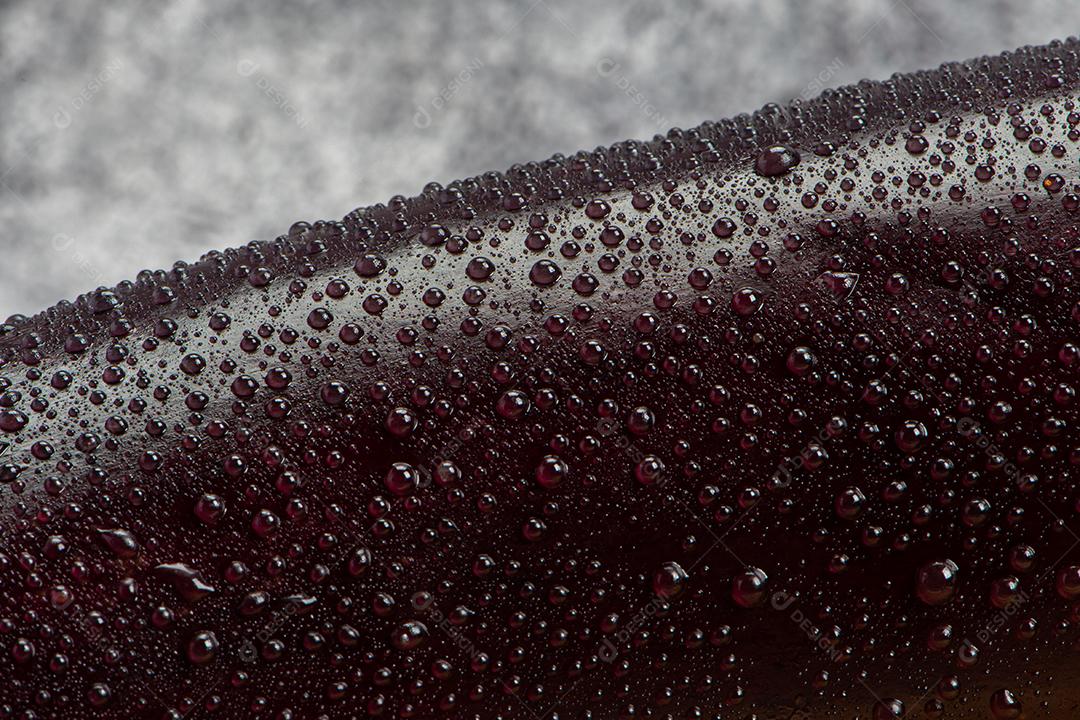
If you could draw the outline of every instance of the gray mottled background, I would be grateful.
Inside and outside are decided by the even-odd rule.
[[[112,3],[76,3],[69,0],[0,0],[0,319],[14,312],[32,313],[59,300],[221,247],[274,237],[298,219],[339,218],[355,207],[415,193],[429,180],[447,181],[533,159],[696,124],[833,86],[1050,40],[1078,28],[1080,4],[1046,0],[697,0],[678,3],[653,0],[501,0],[318,2],[211,0],[123,0]]]

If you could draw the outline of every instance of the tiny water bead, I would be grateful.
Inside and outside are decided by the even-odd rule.
[[[684,591],[689,581],[689,575],[677,562],[665,562],[653,577],[653,591],[659,598],[670,599],[676,597]]]
[[[565,479],[569,471],[566,463],[560,458],[554,455],[550,455],[545,457],[537,467],[535,473],[537,482],[544,488],[551,489],[558,487]]]
[[[990,709],[995,720],[1015,720],[1022,717],[1023,711],[1023,705],[1010,689],[1002,688],[997,690],[992,694],[990,702]]]
[[[1064,599],[1069,600],[1080,598],[1080,566],[1076,565],[1068,565],[1060,570],[1057,575],[1056,582],[1056,588],[1058,595]]]
[[[409,621],[400,625],[394,632],[392,639],[393,646],[399,650],[412,650],[418,648],[427,640],[429,632],[425,624],[419,621]]]
[[[736,575],[732,583],[731,597],[736,604],[744,608],[755,608],[764,602],[767,590],[768,576],[763,570],[757,568],[750,567]]]
[[[783,175],[791,171],[800,161],[800,153],[793,148],[783,145],[774,145],[766,148],[757,156],[754,166],[755,171],[760,175],[767,177],[773,177]]]
[[[409,494],[419,487],[420,481],[420,474],[411,464],[398,462],[392,465],[384,480],[385,488],[395,495],[402,496]]]
[[[545,287],[555,284],[561,276],[561,270],[555,263],[549,260],[539,260],[534,264],[530,273],[530,279],[535,285]]]
[[[187,652],[187,657],[192,663],[199,664],[205,664],[214,660],[216,656],[219,646],[218,640],[212,631],[200,631],[194,635],[188,645]]]
[[[917,578],[916,591],[920,600],[927,605],[940,605],[949,601],[953,596],[956,590],[959,571],[958,565],[950,560],[943,560],[928,563],[919,569]]]
[[[733,294],[731,304],[736,314],[742,316],[749,316],[754,314],[761,308],[763,301],[762,295],[756,290],[752,288],[741,288]]]
[[[803,376],[813,368],[816,362],[816,358],[811,349],[804,346],[798,346],[789,353],[786,364],[789,371],[795,375]]]
[[[873,720],[896,720],[905,717],[905,703],[899,699],[889,698],[879,700],[874,704],[872,716]]]
[[[225,514],[226,510],[225,500],[221,497],[214,494],[209,493],[201,495],[195,504],[194,512],[201,522],[208,525],[214,525],[218,523]]]
[[[517,390],[509,390],[502,394],[499,399],[497,405],[497,410],[500,415],[507,419],[516,419],[520,418],[528,413],[532,406],[531,402],[526,394]]]

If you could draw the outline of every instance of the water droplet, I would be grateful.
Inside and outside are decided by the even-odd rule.
[[[749,567],[733,578],[731,595],[734,602],[738,605],[745,608],[751,608],[759,606],[765,598],[768,577],[765,572],[757,568]]]
[[[653,577],[653,592],[659,597],[666,599],[672,599],[684,591],[689,580],[689,574],[676,562],[665,562]]]
[[[419,621],[411,620],[399,625],[392,635],[391,640],[394,647],[400,650],[411,650],[419,647],[427,640],[428,634],[428,630],[425,624]]]
[[[800,162],[800,155],[795,149],[782,145],[774,145],[766,148],[758,155],[755,161],[755,171],[760,175],[767,177],[773,177],[786,174]]]
[[[958,566],[951,560],[929,562],[922,566],[917,573],[916,591],[919,598],[923,603],[933,606],[944,604],[953,597],[956,587],[959,570]]]

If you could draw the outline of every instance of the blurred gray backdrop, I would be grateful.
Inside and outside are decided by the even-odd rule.
[[[64,298],[218,248],[274,237],[296,220],[339,219],[352,208],[418,192],[428,180],[444,182],[521,162],[684,127],[847,83],[1046,41],[1080,28],[1080,4],[1045,0],[702,0],[500,0],[321,2],[210,0],[123,0],[113,3],[75,3],[68,0],[0,0],[0,320],[11,313],[33,313]]]

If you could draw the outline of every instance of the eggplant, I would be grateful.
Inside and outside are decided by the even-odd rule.
[[[855,85],[736,118],[482,175],[354,211],[340,221],[298,222],[278,238],[204,256],[0,325],[0,717],[24,718],[719,718],[1073,718],[1080,708],[1080,440],[1077,394],[1080,353],[1079,41],[1075,39]]]

